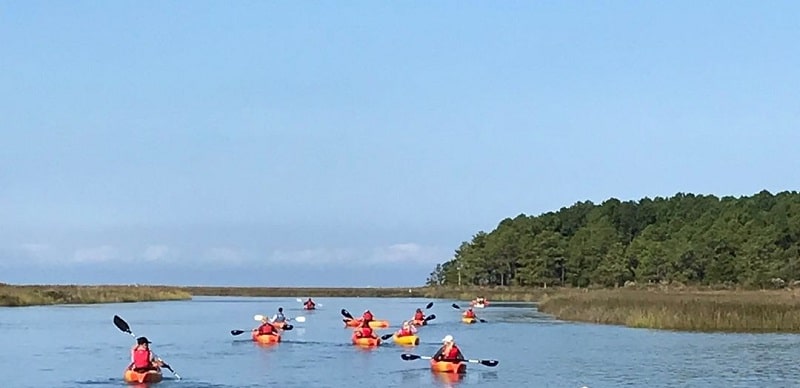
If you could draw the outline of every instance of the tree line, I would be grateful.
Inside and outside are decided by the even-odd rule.
[[[750,287],[772,287],[800,279],[800,195],[795,191],[772,194],[766,190],[752,196],[735,197],[679,193],[669,198],[644,198],[638,201],[621,201],[612,197],[599,205],[586,201],[536,216],[521,215],[502,220],[494,230],[488,233],[481,231],[459,246],[452,259],[436,266],[427,281],[427,285],[483,285],[547,287],[555,285],[581,287],[593,285],[611,287],[624,285],[628,282],[647,283],[659,282],[704,285],[738,285]]]

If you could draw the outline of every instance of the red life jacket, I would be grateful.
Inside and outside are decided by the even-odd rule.
[[[134,368],[145,368],[150,366],[151,352],[146,349],[139,348],[134,351],[133,360]]]
[[[449,360],[453,360],[457,358],[459,352],[459,348],[455,345],[454,344],[446,354],[443,354],[444,358]]]
[[[470,318],[474,318],[475,316],[474,312],[470,310],[467,310],[464,315],[465,317]]]
[[[267,323],[268,324],[262,324],[258,329],[258,334],[261,335],[268,334],[272,334],[274,330],[273,326]]]
[[[371,328],[369,327],[364,327],[360,328],[361,337],[371,337],[373,336],[373,332]]]
[[[398,336],[400,337],[405,336],[409,336],[413,335],[413,333],[410,329],[402,328],[398,331]]]
[[[424,320],[425,317],[423,313],[421,312],[416,312],[414,316],[414,319],[420,321]]]

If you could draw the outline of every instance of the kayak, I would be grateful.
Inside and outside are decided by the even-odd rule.
[[[252,340],[259,343],[264,344],[268,344],[277,343],[281,341],[281,336],[279,335],[267,334],[259,335],[254,331],[251,336]]]
[[[472,324],[476,322],[477,320],[477,319],[473,317],[467,318],[469,317],[462,317],[462,321],[463,323]]]
[[[472,307],[479,308],[484,308],[489,305],[489,302],[484,300],[483,302],[471,301],[470,304]]]
[[[423,320],[411,320],[410,322],[415,326],[420,326],[427,325],[427,321]]]
[[[419,345],[419,337],[416,335],[398,336],[396,333],[393,337],[395,343],[401,345]]]
[[[304,310],[315,310],[315,305],[304,305]]]
[[[438,372],[455,373],[466,373],[467,366],[465,362],[458,362],[440,361],[430,360],[431,370]]]
[[[288,322],[284,321],[285,322],[272,322],[272,325],[278,329],[282,329],[281,330],[285,327],[284,326],[288,325]]]
[[[153,370],[141,373],[134,371],[130,369],[126,369],[124,373],[124,381],[131,383],[156,383],[161,381],[163,376],[160,370]]]
[[[352,337],[352,341],[354,345],[365,347],[374,347],[379,346],[381,342],[380,338],[364,337],[358,337],[354,335]]]
[[[385,328],[389,327],[389,322],[386,320],[373,320],[369,322],[370,328]],[[345,319],[344,324],[345,322],[345,327],[358,327],[362,325],[362,319]]]

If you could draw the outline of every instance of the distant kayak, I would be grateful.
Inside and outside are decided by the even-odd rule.
[[[263,344],[269,344],[278,343],[282,340],[280,335],[266,334],[258,335],[257,333],[253,332],[251,337],[253,341]]]
[[[304,305],[303,309],[304,308],[306,310],[315,310],[316,307],[313,305]]]
[[[466,373],[467,366],[465,362],[458,362],[440,361],[430,360],[431,371],[432,370],[436,372],[457,373]]]
[[[162,381],[163,376],[160,370],[153,370],[141,373],[134,371],[130,369],[126,369],[124,373],[124,381],[131,383],[156,383]]]
[[[427,325],[427,321],[425,320],[412,320],[411,323],[415,326],[420,326]]]
[[[472,324],[476,322],[477,320],[476,318],[472,317],[468,318],[466,317],[462,317],[462,322],[468,324]]]
[[[385,320],[373,320],[368,323],[371,328],[385,328],[389,327],[389,321]],[[358,327],[362,325],[362,319],[344,319],[345,327]]]
[[[402,336],[397,336],[397,334],[393,335],[393,339],[396,344],[403,345],[419,345],[420,340],[418,336],[416,335]]]

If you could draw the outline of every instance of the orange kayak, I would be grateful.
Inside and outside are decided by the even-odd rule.
[[[315,310],[315,305],[304,305],[304,309],[307,310]]]
[[[162,381],[163,376],[160,370],[153,370],[141,373],[128,369],[126,369],[124,373],[124,381],[131,383],[156,383]]]
[[[466,373],[467,366],[465,362],[458,362],[440,361],[430,360],[431,370],[436,372],[457,373]]]
[[[411,320],[411,323],[415,326],[420,326],[427,325],[427,321],[423,320]]]
[[[278,343],[281,341],[281,336],[277,335],[267,334],[259,335],[254,331],[251,336],[252,340],[259,343],[263,344],[267,344]]]
[[[364,337],[358,337],[354,335],[352,337],[352,341],[354,345],[365,347],[375,347],[379,346],[381,342],[380,338]]]
[[[369,322],[370,328],[385,328],[389,327],[389,321],[385,320],[373,320]],[[362,325],[362,319],[344,319],[345,327],[358,327]]]

